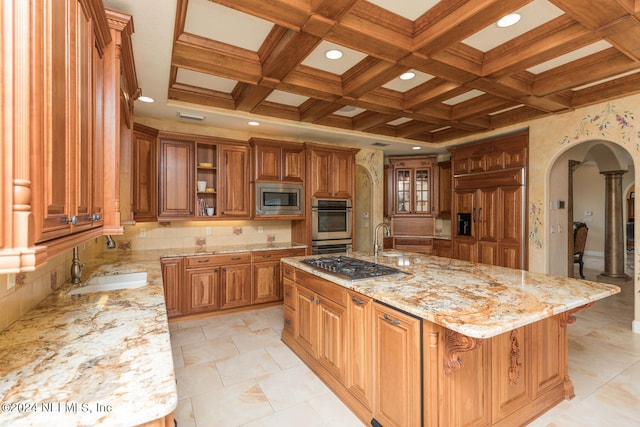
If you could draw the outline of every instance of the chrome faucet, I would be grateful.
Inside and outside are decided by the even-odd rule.
[[[380,245],[378,240],[379,230],[381,227],[385,229],[386,230],[385,237],[389,237],[390,235],[390,228],[388,224],[384,223],[380,223],[375,227],[374,238],[374,257],[377,257]]]

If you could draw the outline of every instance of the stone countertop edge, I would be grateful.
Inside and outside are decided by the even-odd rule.
[[[490,338],[549,317],[571,310],[620,292],[620,288],[613,285],[525,271],[452,259],[393,250],[394,256],[378,256],[377,262],[403,271],[409,274],[398,274],[370,279],[350,280],[344,279],[301,262],[305,258],[323,257],[328,255],[282,258],[283,262],[406,312],[467,336],[480,339]],[[376,263],[375,258],[365,253],[351,252],[348,256]]]
[[[91,260],[80,260],[86,263],[82,277],[84,283],[94,275],[147,271],[148,285],[140,288],[76,295],[66,295],[73,286],[68,281],[21,318],[0,333],[0,405],[0,426],[41,425],[90,426],[134,426],[162,418],[176,409],[178,399],[169,330],[163,291],[160,259],[165,256],[209,253],[193,249],[169,249],[145,251],[108,251]],[[284,243],[276,245],[241,245],[216,248],[215,253],[227,253],[307,247],[302,245]]]

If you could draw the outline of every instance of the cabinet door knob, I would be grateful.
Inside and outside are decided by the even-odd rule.
[[[317,300],[316,298],[316,303],[318,306],[321,302],[319,298]]]
[[[396,319],[393,319],[385,313],[383,317],[384,317],[384,319],[391,323],[395,324],[396,325],[400,324],[400,320]]]
[[[78,218],[77,216],[73,216],[70,218],[66,218],[65,221],[68,224],[77,225],[78,223]]]
[[[314,296],[310,296],[309,298],[312,303],[315,299]]]
[[[288,297],[292,296],[291,295],[291,293],[287,291],[286,290],[285,295]]]

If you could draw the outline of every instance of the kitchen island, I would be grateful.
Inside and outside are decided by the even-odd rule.
[[[395,252],[375,257],[353,252],[349,257],[400,269],[402,273],[368,279],[351,280],[303,261],[323,256],[286,258],[282,260],[285,295],[283,340],[367,425],[373,420],[383,426],[507,426],[524,425],[561,401],[573,397],[573,387],[567,371],[567,326],[574,321],[573,313],[620,291],[616,286],[418,254]]]

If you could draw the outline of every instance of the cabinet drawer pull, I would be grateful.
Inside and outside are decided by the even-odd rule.
[[[209,259],[201,259],[196,262],[200,263],[207,263],[211,260]]]
[[[262,258],[271,258],[272,255],[263,255]]]
[[[231,260],[233,261],[237,260],[241,260],[243,258],[239,257],[232,257]]]
[[[287,319],[285,320],[285,324],[290,325],[292,324],[291,320]]]
[[[401,323],[400,320],[394,319],[393,319],[386,314],[384,314],[384,319],[396,325],[397,325]]]
[[[285,269],[285,274],[288,275],[292,275],[293,273],[293,271],[289,269]]]
[[[291,293],[287,291],[286,290],[285,294],[287,297],[291,297]]]
[[[359,299],[354,296],[352,296],[352,302],[356,303],[360,305],[366,304],[365,303],[365,301],[361,299]]]

